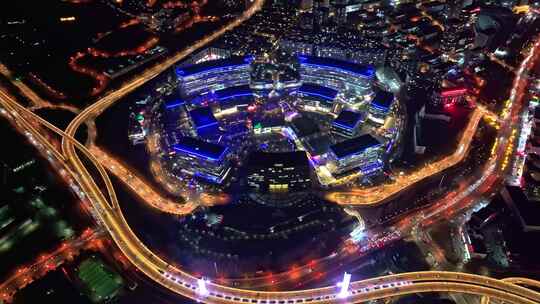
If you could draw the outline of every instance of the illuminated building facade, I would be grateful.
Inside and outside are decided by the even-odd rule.
[[[369,134],[365,134],[333,145],[330,147],[329,158],[331,165],[330,167],[332,172],[335,176],[346,175],[354,171],[360,171],[364,176],[380,170],[383,168],[382,154],[383,154],[383,144],[376,138]]]
[[[165,107],[174,107],[164,112],[170,114],[165,146],[172,150],[175,170],[205,179],[221,185],[230,170],[226,155],[231,154],[230,159],[239,157],[235,148],[227,143],[232,136],[229,132],[236,125],[243,126],[242,136],[256,136],[260,141],[264,134],[278,133],[286,137],[300,153],[288,155],[293,162],[282,160],[283,155],[260,155],[261,164],[256,161],[246,162],[248,184],[259,191],[295,190],[310,187],[312,183],[310,176],[313,167],[319,183],[324,186],[339,184],[341,180],[358,174],[367,175],[381,170],[383,166],[384,143],[369,134],[359,135],[370,131],[371,125],[363,125],[367,119],[382,121],[389,113],[394,100],[394,94],[380,91],[376,97],[372,87],[375,77],[374,67],[329,58],[296,55],[287,57],[287,52],[257,58],[249,57],[233,57],[226,59],[209,61],[196,65],[176,68],[180,91],[178,102],[168,102]],[[321,122],[302,112],[318,113],[330,129],[319,127]],[[211,154],[212,150],[222,151],[225,156]],[[188,147],[178,148],[187,141]]]
[[[394,94],[389,92],[383,91],[379,91],[375,96],[371,102],[369,109],[369,119],[376,123],[383,124],[387,116],[390,111],[395,99]]]
[[[331,88],[337,91],[353,91],[358,95],[367,95],[371,90],[371,84],[375,74],[375,69],[371,66],[367,66],[351,63],[346,61],[324,58],[308,56],[299,56],[300,64],[300,74],[301,78],[304,83],[312,83]]]
[[[364,116],[360,113],[347,110],[343,110],[333,122],[332,125],[332,132],[347,138],[351,138],[357,136],[360,131],[362,122],[364,121]]]
[[[218,122],[213,113],[211,108],[206,106],[207,107],[202,107],[196,108],[190,111],[189,110],[189,115],[192,125],[198,136],[203,136],[210,133],[217,133],[219,126]]]
[[[228,59],[208,61],[201,64],[184,67],[177,67],[176,72],[180,92],[183,98],[194,96],[207,94],[212,92],[230,87],[248,85],[250,80],[250,69],[251,57],[232,57]]]
[[[192,56],[191,57],[189,61],[190,64],[200,64],[209,61],[217,60],[226,59],[232,56],[231,52],[229,50],[218,48],[213,47],[209,47],[197,53]]]
[[[312,184],[311,179],[310,167],[307,155],[304,151],[297,151],[293,152],[275,153],[258,152],[254,152],[250,155],[247,166],[248,170],[247,178],[249,186],[261,192],[292,191],[304,190],[310,188]]]
[[[173,145],[171,153],[173,158],[173,172],[177,172],[186,174],[203,179],[212,183],[221,184],[227,176],[230,170],[229,162],[227,158],[230,150],[224,146],[206,142],[196,138],[182,136],[178,139],[177,143]]]
[[[435,93],[433,97],[433,102],[434,106],[450,107],[454,105],[462,104],[467,103],[465,98],[467,94],[467,88],[447,88],[449,89],[444,89],[439,92]]]

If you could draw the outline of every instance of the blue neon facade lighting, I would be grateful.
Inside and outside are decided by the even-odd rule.
[[[330,148],[339,160],[363,153],[365,151],[371,148],[378,147],[382,145],[376,138],[369,134],[367,134],[354,138],[332,145]]]
[[[217,126],[219,124],[216,122],[212,122],[207,124],[195,127],[199,130],[200,129],[201,129],[213,126]]]
[[[173,149],[178,152],[182,152],[200,158],[202,158],[213,161],[217,161],[221,160],[226,153],[227,153],[228,149],[227,147],[223,147],[223,149],[217,157],[214,153],[210,152],[211,154],[204,154],[205,152],[200,150],[197,148],[190,147],[184,146],[180,144],[175,144],[174,146],[173,144]]]
[[[337,95],[337,91],[331,88],[321,86],[316,84],[306,83],[299,88],[297,92],[303,94],[313,96],[315,96],[326,100],[333,101]]]
[[[375,103],[371,103],[371,106],[382,111],[388,111],[389,109],[390,108],[386,106],[382,106]]]
[[[215,96],[221,101],[234,98],[244,97],[248,96],[252,96],[254,95],[252,91],[249,86],[250,85],[241,85],[243,86],[238,86],[226,88],[221,90],[215,91]]]
[[[183,72],[179,74],[177,70],[177,75],[183,77],[187,77],[199,74],[202,74],[216,71],[221,70],[233,68],[238,67],[246,67],[249,65],[247,64],[241,64],[237,65],[231,65],[215,67],[209,68],[202,70],[189,73],[182,71]]]
[[[252,56],[246,56],[244,57],[234,57],[226,59],[217,60],[209,61],[199,64],[193,65],[186,67],[180,67],[176,69],[176,75],[179,77],[186,77],[220,70],[221,69],[230,69],[240,67],[248,67],[252,60],[253,60]]]
[[[217,124],[218,122],[213,113],[211,109],[207,106],[203,107],[197,108],[188,112],[190,113],[189,114],[193,123],[197,129],[208,126]]]
[[[255,58],[255,56],[253,55],[247,55],[249,56],[245,56],[243,60],[246,63],[251,64]]]
[[[360,122],[361,124],[362,118],[362,114],[355,112],[347,110],[343,110],[333,122],[333,125],[340,127],[344,129],[351,130],[357,127]]]
[[[327,58],[316,57],[310,56],[298,56],[299,61],[301,65],[305,65],[310,66],[316,68],[331,68],[345,72],[355,74],[360,76],[364,78],[372,78],[375,74],[375,69],[371,66],[366,66],[353,63],[345,61]]]
[[[371,103],[371,106],[382,111],[388,111],[390,107],[394,101],[394,95],[389,92],[379,91],[374,98]]]
[[[181,106],[185,104],[185,101],[180,99],[178,99],[170,102],[166,102],[165,104],[165,108],[168,109],[172,109]]]
[[[249,96],[253,96],[253,93],[239,93],[241,94],[237,94],[221,97],[218,99],[221,101],[226,100],[234,98],[244,97]]]
[[[355,130],[353,129],[357,126],[348,126],[335,121],[332,124],[337,127],[350,131]]]
[[[298,92],[302,94],[313,96],[319,97],[325,99],[325,100],[329,100],[331,101],[335,99],[329,96],[312,92],[300,90]]]
[[[377,161],[369,164],[365,166],[361,167],[360,171],[364,174],[368,174],[382,169],[384,165],[382,161],[378,160]]]

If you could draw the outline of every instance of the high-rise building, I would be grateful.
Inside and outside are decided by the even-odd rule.
[[[441,50],[448,55],[452,54],[459,50],[463,46],[460,46],[460,37],[463,32],[459,29],[463,24],[461,20],[454,18],[448,18],[445,23],[445,30],[442,35],[441,44]]]

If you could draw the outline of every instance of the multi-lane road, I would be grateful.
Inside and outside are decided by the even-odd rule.
[[[437,291],[460,292],[482,295],[514,303],[534,303],[540,300],[540,295],[530,290],[508,283],[490,278],[460,273],[436,272],[423,272],[402,274],[366,280],[352,283],[346,300],[339,296],[339,288],[331,286],[324,288],[297,291],[275,292],[263,292],[226,287],[208,282],[206,286],[208,292],[203,294],[198,291],[199,279],[173,267],[155,255],[142,244],[135,236],[125,221],[120,210],[114,208],[101,196],[92,197],[96,191],[87,191],[92,202],[99,202],[96,208],[102,222],[121,249],[128,258],[137,268],[162,285],[184,296],[210,303],[304,303],[308,302],[317,303],[332,303],[357,302],[412,293]],[[86,176],[87,182],[93,183],[91,176]],[[24,120],[24,116],[16,116],[20,120]],[[5,100],[1,99],[4,105]]]
[[[400,193],[405,189],[411,187],[425,179],[440,173],[460,163],[467,155],[471,143],[480,121],[484,115],[492,115],[483,107],[479,106],[474,111],[466,127],[460,137],[456,150],[449,155],[433,162],[431,162],[422,167],[403,175],[396,175],[394,180],[390,183],[369,187],[355,189],[351,189],[346,191],[332,192],[326,195],[326,199],[333,202],[344,205],[369,206],[374,206],[382,203]]]
[[[65,163],[93,206],[96,216],[118,246],[131,263],[150,278],[164,287],[180,295],[208,303],[251,303],[274,304],[297,303],[342,303],[361,302],[407,294],[438,291],[443,292],[459,292],[480,295],[513,303],[540,303],[540,294],[510,282],[470,274],[446,272],[424,272],[406,273],[352,282],[346,294],[341,293],[339,288],[335,286],[314,289],[274,292],[269,292],[234,288],[210,282],[202,282],[201,279],[173,266],[155,254],[137,238],[126,221],[118,205],[113,188],[103,167],[90,151],[74,139],[74,135],[81,124],[95,117],[128,93],[145,83],[179,60],[247,19],[263,5],[263,0],[256,0],[251,8],[243,16],[219,31],[199,41],[194,45],[144,72],[140,76],[83,110],[72,122],[64,132],[47,123],[20,106],[7,94],[0,94],[0,101],[11,117],[17,121],[43,145],[49,148],[53,156]],[[527,80],[526,73],[536,61],[539,46],[538,42],[523,62],[517,74],[512,93],[508,119],[502,120],[499,135],[499,144],[490,165],[487,165],[481,177],[468,185],[466,194],[453,195],[448,198],[457,203],[466,201],[472,196],[487,191],[498,178],[493,178],[504,174],[504,168],[497,163],[505,156],[505,152],[512,143],[510,139],[521,107],[521,101]],[[83,152],[98,169],[107,186],[108,199],[101,191],[92,176],[84,166],[76,150]],[[48,139],[40,135],[39,131],[34,125],[36,121],[62,135],[62,153],[58,153],[54,146],[47,146]],[[431,219],[440,215],[434,210],[422,214],[423,219]]]

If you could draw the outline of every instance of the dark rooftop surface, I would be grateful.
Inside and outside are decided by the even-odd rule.
[[[286,167],[308,167],[309,163],[307,155],[305,151],[281,152],[280,153],[255,151],[250,154],[247,164],[248,164],[248,168],[263,167],[271,167],[280,165]]]
[[[320,130],[316,122],[306,117],[299,117],[292,120],[291,124],[297,136],[301,138],[304,137],[318,133]]]
[[[217,124],[217,120],[214,115],[210,107],[200,107],[189,111],[189,114],[196,128],[203,128],[208,126],[215,125]]]
[[[336,124],[337,126],[344,127],[350,129],[355,128],[362,119],[362,114],[360,113],[347,110],[343,110],[334,121],[333,124]]]
[[[339,159],[361,152],[371,147],[375,146],[380,145],[380,142],[370,134],[365,134],[358,137],[346,140],[342,142],[332,145],[330,148],[334,153],[337,157]]]
[[[308,95],[315,96],[328,100],[334,100],[338,92],[335,90],[330,88],[317,85],[316,84],[304,83],[298,90],[299,93],[307,94]]]
[[[394,100],[394,96],[393,93],[384,91],[379,91],[374,98],[372,102],[376,107],[380,107],[386,109],[390,107]]]
[[[178,152],[182,152],[201,157],[208,158],[215,160],[219,159],[227,150],[227,147],[211,143],[206,142],[195,138],[189,137],[179,137],[177,144],[173,145],[173,149]]]
[[[253,95],[252,91],[249,87],[249,85],[244,85],[242,86],[237,86],[215,91],[215,93],[217,97],[220,101],[236,97],[248,96],[252,96]]]
[[[327,135],[323,135],[315,138],[312,138],[307,141],[309,146],[311,149],[312,154],[316,155],[320,155],[328,152],[329,149],[331,145],[331,141],[329,137]]]

